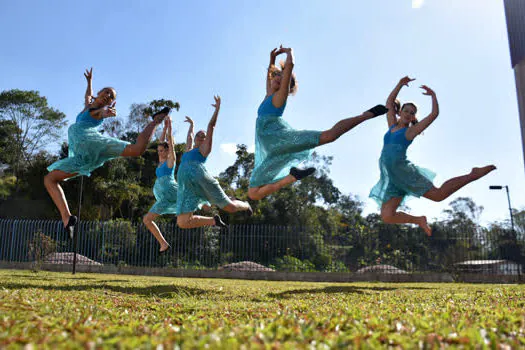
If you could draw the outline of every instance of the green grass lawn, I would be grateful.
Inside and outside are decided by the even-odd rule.
[[[374,348],[387,346],[404,348],[474,347],[508,345],[514,348],[525,347],[525,285],[416,284],[276,282],[210,279],[192,279],[114,275],[80,274],[0,270],[0,348],[18,348],[30,343],[36,348],[155,348],[162,343],[165,349],[182,348],[265,348],[270,349],[323,348]]]

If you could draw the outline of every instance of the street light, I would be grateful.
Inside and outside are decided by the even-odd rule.
[[[503,186],[497,185],[492,185],[488,187],[491,190],[500,190],[504,188],[506,189],[508,200],[509,209],[511,222],[511,227],[513,232],[514,232],[514,228],[513,219],[512,209],[510,199],[509,188],[507,185]]]

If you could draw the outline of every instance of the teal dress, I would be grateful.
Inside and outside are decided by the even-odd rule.
[[[179,186],[177,196],[176,214],[191,213],[199,209],[204,205],[215,205],[222,208],[232,203],[220,186],[218,181],[209,174],[204,165],[206,159],[200,152],[198,148],[197,148],[183,154],[177,175],[177,181]]]
[[[412,141],[407,139],[405,135],[408,128],[402,128],[393,132],[392,129],[397,125],[393,125],[387,132],[384,137],[384,145],[379,162],[380,172],[380,180],[372,189],[369,196],[375,200],[380,206],[392,198],[399,197],[403,197],[403,203],[409,196],[420,197],[433,187],[432,181],[436,174],[427,169],[421,168],[411,163],[406,156],[406,152]]]
[[[107,161],[119,157],[129,143],[113,137],[103,135],[98,129],[104,120],[98,120],[91,117],[88,108],[76,117],[76,122],[69,127],[68,132],[68,157],[55,162],[48,167],[48,171],[59,170],[72,174],[90,176],[91,172],[100,167]]]
[[[309,159],[314,148],[318,146],[321,133],[320,131],[298,130],[293,129],[282,117],[286,104],[279,108],[273,107],[272,100],[273,95],[269,95],[261,104],[258,110],[258,117],[256,123],[255,148],[255,163],[250,180],[250,187],[257,187],[277,182],[285,177],[289,174],[291,168]]]
[[[167,161],[166,161],[156,168],[156,174],[157,178],[153,188],[153,192],[157,202],[150,208],[149,212],[161,215],[168,214],[175,214],[176,212],[178,185],[174,177],[175,165],[171,169],[167,165]]]

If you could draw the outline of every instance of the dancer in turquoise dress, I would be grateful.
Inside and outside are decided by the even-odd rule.
[[[143,217],[143,221],[146,226],[155,237],[160,245],[160,253],[165,252],[170,246],[162,234],[160,230],[154,221],[158,216],[166,214],[175,214],[176,208],[178,184],[176,183],[174,175],[176,162],[176,156],[172,131],[172,125],[170,117],[165,119],[165,123],[160,142],[157,148],[159,163],[156,169],[156,174],[157,178],[153,187],[153,191],[156,201],[147,214]]]
[[[416,105],[411,102],[400,105],[396,98],[402,87],[415,80],[405,76],[399,82],[387,99],[387,105],[388,110],[387,119],[389,128],[384,137],[384,145],[379,162],[380,172],[380,180],[371,191],[370,195],[381,207],[381,216],[384,222],[393,224],[406,223],[418,224],[430,237],[431,231],[425,216],[413,216],[396,210],[407,196],[424,197],[434,201],[442,201],[467,184],[484,176],[497,168],[493,165],[477,168],[473,168],[469,174],[453,178],[443,183],[442,187],[436,188],[432,182],[435,174],[429,170],[417,166],[407,160],[406,153],[407,149],[415,138],[425,130],[437,117],[439,113],[439,107],[435,92],[425,85],[421,86],[424,95],[432,96],[432,111],[427,117],[418,122],[416,117],[417,109]]]
[[[254,200],[258,200],[315,172],[315,168],[297,169],[297,165],[309,159],[314,148],[318,146],[333,142],[350,130],[364,121],[386,113],[387,109],[382,105],[378,105],[358,116],[341,120],[330,129],[323,131],[297,130],[292,128],[282,117],[286,104],[288,96],[295,93],[297,88],[294,74],[292,72],[294,65],[293,52],[291,48],[285,48],[281,47],[271,51],[266,84],[266,96],[258,110],[258,117],[256,123],[255,148],[255,165],[250,178],[250,187],[247,195]],[[276,57],[283,53],[287,55],[285,63],[279,69],[275,65]]]
[[[251,206],[246,202],[231,199],[224,193],[217,180],[210,175],[205,167],[205,163],[212,149],[213,134],[220,108],[220,97],[215,97],[215,104],[211,105],[216,108],[208,125],[207,132],[201,131],[197,132],[194,141],[193,132],[194,124],[190,117],[186,117],[186,121],[190,124],[186,145],[186,150],[181,159],[177,176],[177,181],[179,185],[176,208],[177,218],[177,224],[182,228],[191,228],[215,225],[221,227],[227,227],[218,214],[213,217],[200,216],[192,214],[197,210],[205,206],[215,205],[227,212],[232,213],[240,211],[247,211],[251,214]]]
[[[67,158],[59,160],[48,167],[49,172],[44,178],[44,183],[47,190],[60,213],[65,229],[72,238],[75,226],[78,220],[76,216],[71,215],[63,190],[59,183],[70,178],[80,175],[90,176],[91,172],[109,160],[118,157],[133,157],[140,156],[145,150],[158,124],[162,122],[170,111],[164,110],[154,116],[154,120],[140,133],[135,144],[131,144],[113,137],[106,136],[99,132],[98,128],[105,118],[117,116],[114,106],[116,101],[116,90],[110,87],[106,87],[99,91],[96,97],[93,96],[92,87],[92,68],[84,74],[87,80],[87,88],[85,98],[85,108],[79,113],[74,124],[68,128],[68,138],[69,154]]]

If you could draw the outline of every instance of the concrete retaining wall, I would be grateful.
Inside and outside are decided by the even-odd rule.
[[[337,282],[424,282],[428,283],[441,282],[491,283],[525,283],[525,278],[521,276],[476,274],[469,274],[465,273],[454,275],[447,273],[427,273],[393,274],[365,273],[361,274],[349,273],[299,272],[240,271],[208,270],[197,270],[166,268],[152,268],[106,265],[102,266],[78,265],[76,271],[84,273],[96,273],[153,276],[199,278],[213,278],[236,279],[281,281]],[[0,269],[18,269],[29,270],[33,269],[33,263],[27,262],[8,262],[0,261]],[[41,264],[40,269],[45,271],[66,272],[72,272],[72,265],[66,264]]]

